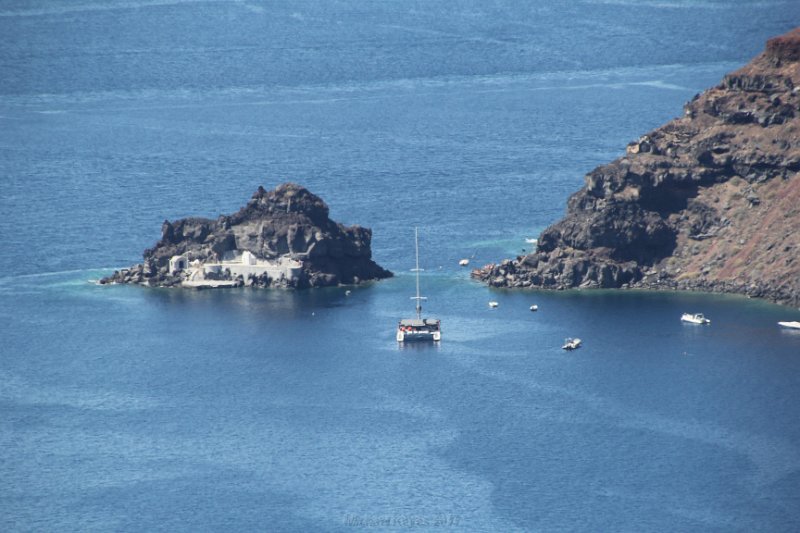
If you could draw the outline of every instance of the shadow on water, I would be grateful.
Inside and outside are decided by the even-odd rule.
[[[274,290],[244,287],[240,288],[209,290],[158,289],[133,287],[132,290],[141,290],[141,298],[164,309],[183,312],[212,310],[218,313],[236,316],[260,316],[284,319],[292,319],[307,316],[313,316],[322,311],[345,307],[351,302],[365,300],[370,292],[365,288],[357,289],[341,287],[324,288],[311,290]],[[351,295],[347,296],[346,291],[352,291]]]
[[[436,354],[441,353],[441,342],[433,342],[419,341],[417,342],[397,342],[397,350],[405,355],[418,355]]]

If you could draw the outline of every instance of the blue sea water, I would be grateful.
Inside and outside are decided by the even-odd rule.
[[[477,265],[522,253],[529,239],[558,218],[586,172],[621,155],[626,143],[681,113],[683,103],[762,50],[765,40],[798,24],[800,7],[796,1],[578,0],[573,2],[269,1],[7,1],[0,2],[0,501],[0,529],[7,531],[343,531],[362,530],[575,531],[798,531],[800,523],[800,335],[777,328],[777,320],[800,320],[800,311],[740,297],[627,291],[504,292],[472,282],[456,262],[464,256]],[[269,188],[285,181],[300,182],[329,202],[334,220],[372,227],[374,258],[398,276],[362,287],[295,292],[244,289],[206,292],[98,286],[90,281],[133,263],[159,238],[162,220],[229,213],[242,206],[259,184]],[[419,226],[427,310],[442,319],[445,340],[439,345],[399,347],[394,340],[395,321],[412,311],[413,226]],[[679,323],[684,311],[702,311],[713,320],[706,328]],[[559,349],[566,336],[580,336],[585,347],[569,355]]]

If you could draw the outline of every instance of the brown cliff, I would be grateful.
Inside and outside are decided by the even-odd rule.
[[[800,307],[800,115],[800,28],[768,41],[766,50],[744,67],[724,77],[722,83],[693,98],[684,108],[684,115],[630,143],[625,156],[591,171],[585,178],[585,186],[569,198],[566,217],[541,233],[535,253],[473,271],[473,276],[497,287],[534,287],[560,289],[578,287],[681,289],[745,294]]]

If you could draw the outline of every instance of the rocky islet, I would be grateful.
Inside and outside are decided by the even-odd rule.
[[[330,219],[328,206],[318,197],[300,185],[286,183],[269,192],[260,186],[245,206],[233,215],[223,215],[215,220],[203,218],[189,218],[163,222],[161,238],[155,246],[144,251],[143,262],[127,269],[120,270],[101,280],[102,284],[123,283],[165,287],[182,286],[241,286],[306,288],[358,283],[390,277],[392,273],[376,264],[371,257],[372,230],[359,226],[345,226]],[[252,274],[237,272],[237,266],[250,262]],[[194,282],[189,278],[201,272],[202,282]]]

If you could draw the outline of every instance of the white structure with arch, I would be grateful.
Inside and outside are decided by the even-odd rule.
[[[188,269],[188,261],[186,257],[182,255],[177,255],[170,258],[169,263],[169,273],[172,274]]]

